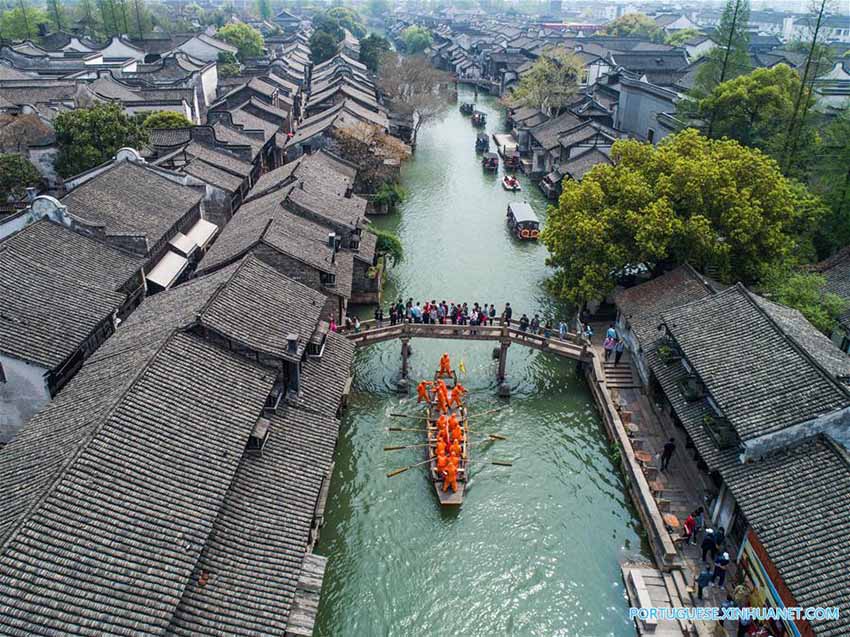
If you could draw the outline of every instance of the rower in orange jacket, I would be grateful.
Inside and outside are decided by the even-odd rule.
[[[457,492],[457,469],[454,465],[449,464],[446,469],[445,473],[445,477],[443,481],[443,491],[446,492],[450,486],[453,492]]]
[[[452,374],[450,363],[450,359],[448,353],[444,353],[440,359],[440,363],[439,376],[451,376]]]
[[[437,398],[437,404],[440,412],[444,415],[449,409],[448,402],[443,393],[438,393]]]
[[[462,450],[461,448],[460,441],[454,440],[449,448],[450,454],[460,456]]]
[[[452,429],[456,428],[460,426],[459,422],[455,414],[451,414],[448,419],[448,424],[450,429]]]
[[[437,456],[441,455],[445,455],[447,452],[447,446],[445,441],[440,438],[437,440],[436,447],[436,454]]]
[[[449,464],[449,457],[445,455],[438,455],[436,465],[438,475],[444,475],[447,468]]]
[[[429,402],[428,397],[428,392],[427,392],[429,384],[425,381],[422,381],[418,384],[417,389],[418,395],[418,399],[417,403],[421,403],[422,401]]]
[[[460,427],[456,427],[451,430],[451,440],[460,442],[463,438],[463,431]]]
[[[463,397],[467,390],[458,382],[454,388],[453,387],[450,405],[453,401],[459,408],[461,406]]]

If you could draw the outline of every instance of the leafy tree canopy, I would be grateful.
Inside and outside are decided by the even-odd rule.
[[[0,30],[3,38],[19,40],[28,39],[34,39],[38,34],[38,24],[50,22],[47,13],[42,9],[23,4],[10,9],[4,12],[0,18]]]
[[[390,51],[390,44],[387,39],[374,34],[370,34],[365,38],[360,41],[360,50],[359,61],[363,63],[373,72],[377,72],[379,66],[380,60],[384,53]]]
[[[821,274],[783,269],[778,269],[767,278],[762,290],[770,299],[799,310],[811,324],[828,336],[837,326],[839,318],[847,307],[847,302],[838,295],[825,291],[826,279]]]
[[[748,51],[749,39],[748,27],[750,12],[749,0],[728,0],[721,16],[721,20],[714,38],[719,44],[702,59],[706,60],[697,71],[694,86],[691,92],[696,99],[708,94],[720,83],[749,72],[752,67]]]
[[[817,147],[817,158],[812,167],[812,179],[815,191],[821,195],[830,207],[830,211],[819,226],[815,241],[819,258],[825,258],[850,243],[850,111],[845,111],[822,129],[820,143]]]
[[[558,269],[552,282],[555,292],[577,303],[601,297],[613,288],[615,277],[626,268],[641,265],[657,270],[689,261],[698,267],[714,266],[723,280],[750,283],[762,280],[769,271],[811,257],[809,237],[823,210],[820,200],[781,174],[776,163],[759,151],[744,147],[732,140],[711,140],[688,128],[655,146],[634,141],[616,141],[612,151],[613,165],[597,165],[579,182],[565,180],[559,206],[552,208],[541,236],[549,251],[549,263]]]
[[[344,36],[343,30],[339,23],[339,20],[330,16],[326,13],[318,13],[314,16],[312,21],[315,32],[323,32],[331,36],[335,44],[341,42]]]
[[[194,124],[186,117],[183,114],[172,111],[158,111],[147,116],[144,120],[143,124],[146,129],[167,129],[192,127]]]
[[[39,185],[42,178],[35,166],[26,158],[18,154],[0,154],[0,202],[6,202],[11,198],[15,200],[20,200],[26,195],[26,188]]]
[[[623,37],[644,37],[656,42],[661,42],[664,37],[664,32],[656,23],[653,19],[642,13],[628,13],[605,25],[602,31],[607,35]]]
[[[403,246],[398,236],[390,231],[369,227],[368,231],[377,236],[376,247],[376,253],[386,256],[393,266],[404,261],[404,251]]]
[[[330,33],[322,30],[315,30],[311,36],[309,41],[309,45],[311,50],[311,59],[314,64],[319,64],[333,57],[337,52],[338,43]]]
[[[350,31],[356,38],[363,38],[366,34],[366,30],[359,14],[352,8],[339,6],[326,10],[327,17],[336,21],[340,28]]]
[[[578,91],[580,78],[584,67],[582,60],[576,55],[561,48],[553,48],[546,51],[537,60],[529,71],[521,76],[519,86],[508,99],[509,104],[514,107],[520,106],[533,107],[553,116],[558,115],[573,99]]]
[[[264,41],[260,32],[246,24],[241,23],[227,25],[217,31],[216,37],[238,48],[237,55],[240,61],[261,56],[264,48]]]
[[[367,11],[371,16],[379,18],[388,16],[390,11],[390,5],[389,0],[368,0],[367,7]]]
[[[704,98],[698,101],[699,117],[706,121],[713,120],[712,137],[726,137],[737,140],[743,144],[758,148],[778,159],[784,134],[790,124],[795,101],[800,85],[800,76],[787,65],[781,64],[771,68],[761,68],[719,84]]]
[[[664,38],[664,43],[676,47],[683,47],[685,43],[694,37],[702,34],[696,29],[690,28],[686,28],[670,34]]]
[[[267,20],[271,18],[272,14],[272,10],[270,0],[257,0],[257,9],[259,17],[263,20]]]
[[[112,158],[121,147],[129,147],[138,148],[147,142],[148,136],[140,117],[128,115],[118,104],[105,103],[86,108],[62,112],[53,120],[59,149],[56,161],[56,168],[61,177],[69,177],[90,169]]]
[[[417,26],[412,26],[405,29],[402,33],[402,42],[406,53],[413,55],[422,52],[430,46],[432,42],[432,37],[430,31],[425,28]]]

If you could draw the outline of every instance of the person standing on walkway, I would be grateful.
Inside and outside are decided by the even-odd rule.
[[[528,329],[529,325],[529,320],[526,314],[523,313],[520,319],[519,324],[519,328],[521,332],[525,332]]]
[[[661,466],[660,470],[665,471],[668,467],[670,460],[674,453],[676,448],[675,439],[671,437],[664,445],[661,455]]]
[[[565,320],[560,320],[558,329],[559,333],[559,337],[561,340],[565,340],[568,329]]]
[[[489,316],[489,324],[491,327],[494,323],[494,322],[496,315],[496,310],[494,304],[490,304],[488,316]]]
[[[512,309],[510,303],[506,303],[503,315],[505,318],[505,322],[508,327],[512,326],[511,325],[512,313]]]
[[[725,544],[725,530],[723,526],[720,526],[715,533],[714,536],[716,548],[716,552],[723,551]],[[716,555],[712,555],[712,558],[716,557]]]
[[[379,305],[374,312],[374,316],[376,323],[377,327],[383,327],[383,310]]]
[[[709,528],[706,531],[703,539],[701,545],[702,556],[701,558],[703,562],[707,562],[707,556],[710,552],[713,561],[716,556],[717,547],[713,530]]]
[[[696,522],[694,516],[695,511],[688,515],[683,524],[683,537],[686,543],[690,542],[696,527]]]
[[[622,356],[625,349],[625,343],[622,338],[618,338],[615,345],[614,349],[615,355],[615,360],[614,365],[618,366]]]
[[[535,334],[539,334],[540,328],[540,324],[539,315],[535,314],[530,322],[530,329],[531,333]]]
[[[724,587],[727,568],[730,560],[728,552],[724,552],[716,557],[714,563],[714,572],[712,576],[712,582],[717,579],[717,584],[721,589]]]
[[[604,358],[605,362],[609,361],[611,354],[614,349],[615,345],[615,339],[607,335],[603,343],[604,354]]]
[[[608,328],[606,334],[606,338],[615,339],[617,339],[618,336],[614,323],[611,323]]]
[[[699,600],[703,600],[703,590],[712,582],[712,572],[708,565],[704,565],[703,569],[696,578],[696,582],[698,590],[698,594],[697,596]]]

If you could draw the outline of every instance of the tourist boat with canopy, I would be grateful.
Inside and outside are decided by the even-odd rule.
[[[464,103],[460,105],[460,112],[464,115],[472,115],[474,111],[474,105],[470,103]]]
[[[517,239],[524,240],[537,240],[539,236],[539,230],[540,222],[530,205],[526,202],[511,202],[507,208],[507,223],[511,232]]]
[[[521,184],[515,176],[511,175],[505,175],[502,180],[502,185],[505,190],[513,192],[517,192],[522,190]]]
[[[486,124],[486,113],[477,110],[472,113],[472,124],[477,127],[484,127]]]
[[[477,135],[475,147],[477,152],[484,152],[489,151],[490,143],[488,135],[484,132],[479,132]]]
[[[492,152],[484,152],[482,159],[482,167],[486,170],[492,172],[498,171],[499,162],[499,158],[497,154]]]

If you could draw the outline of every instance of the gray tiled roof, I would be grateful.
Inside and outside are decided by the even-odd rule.
[[[683,265],[656,278],[636,286],[618,291],[615,295],[616,304],[640,342],[641,346],[645,349],[662,335],[658,330],[662,312],[705,297],[713,293],[713,289],[706,279],[688,265]]]
[[[168,626],[210,534],[240,462],[246,442],[274,381],[272,374],[231,353],[189,335],[175,333],[146,365],[129,375],[133,383],[103,411],[81,426],[88,429],[79,446],[66,446],[53,481],[46,483],[29,508],[5,530],[0,562],[0,624],[6,632],[24,634],[65,632],[72,626],[79,635],[162,633]],[[6,454],[0,454],[0,473],[8,473],[21,454]],[[37,427],[54,415],[53,404],[35,417]],[[80,406],[71,411],[81,419]]]
[[[760,462],[732,465],[722,474],[737,502],[798,604],[804,607],[840,607],[839,620],[811,622],[817,637],[843,637],[850,634],[850,590],[846,577],[850,570],[850,535],[839,531],[850,518],[850,464],[846,451],[827,438],[815,437]]]
[[[722,412],[744,441],[770,433],[850,405],[850,395],[794,341],[788,338],[778,322],[773,320],[740,284],[724,291],[664,312],[661,318]]]
[[[196,142],[191,142],[185,149],[186,153],[192,156],[197,157],[212,165],[223,169],[243,178],[251,174],[252,170],[251,162],[247,162],[232,154],[221,150],[214,149]]]
[[[323,356],[319,359],[309,357],[305,363],[301,386],[301,392],[298,399],[298,405],[303,409],[328,416],[334,416],[338,410],[340,397],[351,373],[355,347],[351,342],[338,334],[329,331]]]
[[[249,255],[243,261],[234,275],[217,293],[199,315],[200,324],[247,345],[253,349],[278,357],[298,361],[302,353],[319,322],[321,309],[326,299],[324,295],[283,275]],[[297,353],[288,352],[286,336],[291,333],[299,335]]]
[[[199,158],[195,158],[179,169],[182,172],[197,178],[213,186],[218,187],[228,192],[233,193],[237,192],[241,188],[243,181],[241,177],[234,175],[219,167],[205,161]]]
[[[104,243],[69,230],[61,225],[43,219],[0,242],[0,254],[7,252],[16,254],[32,262],[36,262],[50,269],[60,271],[64,274],[77,280],[81,285],[107,290],[117,291],[144,267],[144,260],[109,246]]]
[[[155,171],[130,161],[118,161],[102,173],[74,189],[61,200],[71,213],[87,221],[104,224],[106,234],[129,234],[147,237],[149,249],[158,241],[191,209],[201,201],[203,194],[195,189],[173,182]]]
[[[0,258],[0,353],[49,369],[57,368],[92,335],[100,323],[109,319],[125,303],[125,295],[108,288],[99,288],[85,284],[76,276],[63,272],[60,264],[46,265],[37,258],[33,259],[11,250],[1,250]]]
[[[173,617],[168,633],[178,635],[222,634],[235,635],[281,635],[285,633],[317,501],[331,464],[339,427],[336,418],[289,407],[271,418],[270,436],[261,456],[245,457],[240,465],[195,571],[210,573],[209,582],[200,586],[197,576],[191,578]],[[292,482],[297,476],[298,486],[294,489]]]
[[[253,198],[263,194],[275,188],[289,179],[300,163],[306,156],[302,156],[298,158],[270,171],[263,174],[255,183],[249,192],[247,198]]]

